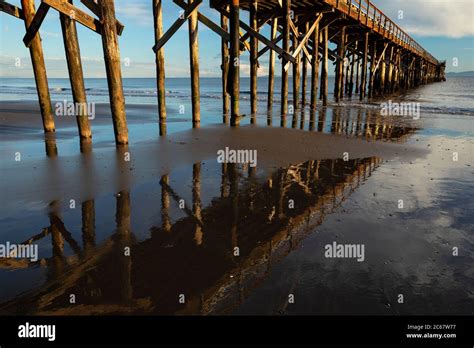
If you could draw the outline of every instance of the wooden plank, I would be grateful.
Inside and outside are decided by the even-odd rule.
[[[251,121],[252,125],[255,121],[255,117],[257,112],[257,85],[258,63],[257,54],[258,56],[258,41],[255,36],[251,36],[250,41],[250,72],[251,112]],[[257,0],[253,0],[250,6],[250,23],[252,28],[256,33],[258,30],[257,13],[257,9],[258,5]]]
[[[198,0],[188,5],[184,11],[176,21],[172,25],[161,38],[153,47],[153,51],[156,53],[174,34],[189,18],[198,7],[202,4],[202,0]]]
[[[65,15],[70,17],[84,26],[100,34],[101,34],[101,23],[96,19],[84,12],[69,3],[65,0],[41,0],[47,4],[51,7]]]
[[[82,3],[92,12],[100,19],[100,11],[99,6],[97,2],[97,0],[81,0]],[[117,33],[120,37],[123,31],[124,27],[124,26],[121,22],[117,20],[116,22],[117,28]]]
[[[26,34],[24,36],[23,41],[26,47],[30,47],[31,41],[34,38],[38,31],[44,19],[47,14],[50,7],[46,3],[42,2],[39,7],[33,19],[28,27]]]
[[[283,0],[283,9],[284,13],[283,24],[283,50],[287,53],[289,49],[290,33],[290,26],[291,4],[291,0]],[[281,120],[283,124],[286,119],[285,117],[287,113],[288,109],[288,71],[282,65],[281,84]],[[282,64],[285,60],[290,60],[283,56]],[[294,59],[291,55],[289,56]]]
[[[16,6],[10,4],[3,0],[0,0],[0,11],[3,12],[4,12],[14,17],[25,20],[24,19],[24,17],[22,9],[21,9]]]
[[[228,81],[229,67],[230,61],[228,40],[222,37],[221,44],[221,59],[222,81],[222,88],[223,110],[223,121],[226,125],[228,122],[228,118],[230,103],[229,95],[227,91],[228,89]],[[228,18],[221,14],[221,27],[227,34],[228,28]]]

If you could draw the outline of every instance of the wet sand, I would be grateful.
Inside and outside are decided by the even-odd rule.
[[[215,124],[203,125],[201,129],[172,128],[169,136],[158,138],[154,106],[129,106],[130,145],[116,148],[113,143],[113,132],[106,105],[99,106],[93,124],[93,145],[80,148],[74,119],[65,118],[58,122],[56,135],[45,138],[41,130],[41,121],[32,103],[0,103],[2,201],[1,240],[24,242],[45,228],[48,235],[38,238],[43,261],[29,265],[2,265],[0,280],[9,284],[0,293],[0,311],[5,314],[221,314],[468,314],[472,296],[470,261],[473,255],[472,221],[454,197],[466,199],[465,209],[471,207],[473,138],[419,134],[423,123],[406,120],[383,118],[365,111],[361,118],[332,109],[332,118],[318,110],[314,131],[275,127],[242,125],[238,130]],[[329,260],[324,258],[323,247],[334,240],[366,243],[368,262],[358,263],[353,260]],[[217,151],[225,148],[258,150],[258,165],[255,170],[246,166],[216,163]],[[66,293],[81,293],[81,302],[73,308],[66,303]],[[131,245],[132,257],[124,260],[120,250]],[[175,299],[183,291],[190,299],[182,306]],[[460,246],[461,256],[453,258],[449,250],[454,245]],[[399,292],[406,294],[407,305],[396,304]],[[294,293],[298,301],[289,306],[286,300],[289,293]],[[451,159],[453,148],[459,153],[459,162]],[[397,209],[399,198],[405,199],[405,209]],[[238,258],[232,254],[235,246],[242,248]],[[296,208],[288,208],[288,199],[295,199]],[[318,122],[328,123],[330,131],[318,126]],[[22,161],[14,161],[16,151],[22,154]],[[177,204],[181,198],[187,202],[184,209]],[[76,208],[70,209],[70,198],[75,200]],[[344,152],[349,154],[349,161],[342,160]],[[188,119],[174,119],[176,125]],[[443,128],[432,123],[431,129]],[[128,151],[131,161],[124,161]]]

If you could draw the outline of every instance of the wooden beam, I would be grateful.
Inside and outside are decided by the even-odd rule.
[[[255,37],[264,44],[268,46],[279,54],[287,60],[291,61],[293,63],[295,62],[295,58],[290,54],[286,51],[277,46],[271,41],[261,34],[254,30],[245,23],[239,20],[239,24],[242,29],[249,33],[250,36],[254,36]],[[219,11],[228,17],[229,17],[229,14],[225,11],[221,10]]]
[[[203,24],[220,36],[228,42],[230,41],[230,36],[228,32],[224,30],[218,25],[216,24],[207,17],[201,13],[199,11],[198,13],[198,20]],[[183,9],[186,9],[187,5],[183,0],[174,0],[172,1]]]
[[[25,20],[24,19],[24,17],[22,9],[21,9],[16,6],[10,4],[3,0],[0,0],[0,11],[3,12],[4,12],[14,17]]]
[[[320,93],[320,97],[323,102],[323,106],[327,106],[328,83],[328,29],[327,25],[323,30],[322,37],[323,53],[322,58],[321,79],[320,86],[321,84]]]
[[[198,7],[202,4],[202,0],[196,0],[188,5],[184,11],[179,17],[166,32],[161,38],[153,47],[153,51],[156,53],[174,34],[189,18]]]
[[[369,34],[368,30],[364,35],[364,52],[362,65],[361,70],[361,81],[359,91],[359,99],[362,100],[366,94],[366,86],[367,72],[368,56]]]
[[[269,50],[271,50],[272,49],[268,46],[266,44],[265,47],[261,49],[258,53],[257,57],[259,58]],[[274,38],[274,36],[272,40],[271,40],[275,45],[280,41],[282,40],[283,36],[281,33],[278,37]],[[273,50],[270,52],[274,52]]]
[[[84,26],[100,34],[101,34],[101,23],[96,19],[84,12],[69,3],[65,0],[42,0],[42,2],[46,4],[65,15],[70,17]]]
[[[82,3],[92,12],[100,19],[100,11],[99,6],[97,2],[97,0],[81,0]],[[117,20],[116,22],[117,28],[117,33],[120,37],[123,31],[124,27],[124,26],[121,22]]]
[[[297,56],[304,47],[304,46],[307,42],[311,36],[311,35],[315,29],[322,17],[322,14],[319,14],[319,15],[312,25],[309,30],[298,45],[295,50],[292,54],[292,56],[296,58]],[[289,63],[285,64],[285,69],[288,69]],[[309,59],[311,59],[311,56],[308,52],[307,57]],[[298,33],[298,31],[295,32]]]
[[[33,19],[28,27],[26,34],[24,36],[23,41],[26,47],[30,47],[31,41],[35,36],[39,29],[44,19],[47,14],[50,7],[50,6],[43,2],[42,2],[39,7]]]

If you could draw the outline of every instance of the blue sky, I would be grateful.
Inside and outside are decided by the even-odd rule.
[[[474,70],[474,0],[459,0],[455,2],[446,0],[374,0],[373,2],[438,59],[447,61],[447,71],[465,71]],[[126,26],[119,40],[121,55],[123,62],[122,71],[123,77],[155,77],[154,55],[151,48],[154,43],[153,27],[152,0],[115,0],[117,18]],[[0,17],[0,77],[33,77],[28,49],[24,46],[22,41],[25,31],[23,22],[1,12]],[[58,13],[51,8],[40,30],[47,68],[49,77],[67,77],[67,71]],[[105,70],[100,36],[79,24],[77,24],[85,77],[105,77]],[[168,77],[189,76],[189,56],[187,22],[165,46],[166,72]],[[201,24],[199,38],[201,76],[220,76],[220,38],[213,32]],[[164,0],[164,30],[172,24],[179,14],[180,8],[170,0]],[[209,1],[205,0],[200,11],[219,24],[219,17],[216,11],[209,9]],[[242,60],[242,76],[248,75],[248,55],[244,54]],[[266,74],[269,57],[265,56],[260,60],[261,74]],[[74,5],[87,11],[80,1],[76,0]],[[20,0],[9,0],[10,3],[20,6]],[[18,68],[14,63],[19,57],[21,64]],[[242,12],[243,20],[247,21],[247,12]],[[268,27],[261,32],[268,37]],[[459,65],[454,66],[455,57]]]

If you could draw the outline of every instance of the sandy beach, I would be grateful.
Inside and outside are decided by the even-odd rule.
[[[37,106],[26,102],[1,102],[2,152],[2,239],[19,242],[34,240],[39,246],[41,260],[33,263],[3,263],[0,276],[7,286],[2,289],[1,313],[55,314],[282,314],[411,314],[468,314],[473,292],[466,285],[473,272],[468,261],[472,256],[472,221],[467,213],[471,207],[473,133],[452,137],[445,129],[462,134],[473,121],[467,116],[436,115],[415,120],[381,116],[375,110],[334,107],[301,114],[282,128],[278,117],[270,128],[265,117],[260,117],[256,125],[244,124],[236,130],[212,121],[199,129],[181,128],[188,121],[186,117],[169,121],[170,134],[159,138],[153,105],[132,105],[128,107],[131,143],[117,148],[113,143],[113,131],[106,104],[97,105],[92,144],[79,144],[74,118],[59,119],[54,136],[43,136]],[[364,242],[367,249],[364,263],[324,259],[324,245],[331,242]],[[254,149],[258,155],[258,167],[217,163],[217,151],[225,149]],[[126,245],[132,247],[132,258],[116,272],[110,272],[116,253]],[[60,299],[70,292],[81,293],[82,305],[70,308]],[[172,301],[177,290],[189,286],[187,306],[182,307]],[[294,291],[300,300],[293,306],[285,305],[283,293]],[[11,282],[11,275],[28,272],[28,283]],[[410,299],[410,307],[396,304],[398,291]],[[451,256],[453,246],[459,246],[461,256]],[[241,254],[237,259],[232,253],[236,245],[240,247]],[[453,162],[452,151],[458,152],[458,161]],[[15,161],[16,152],[21,153],[22,161]],[[398,208],[399,198],[405,202],[403,208]],[[466,203],[462,209],[456,204],[460,200]]]

